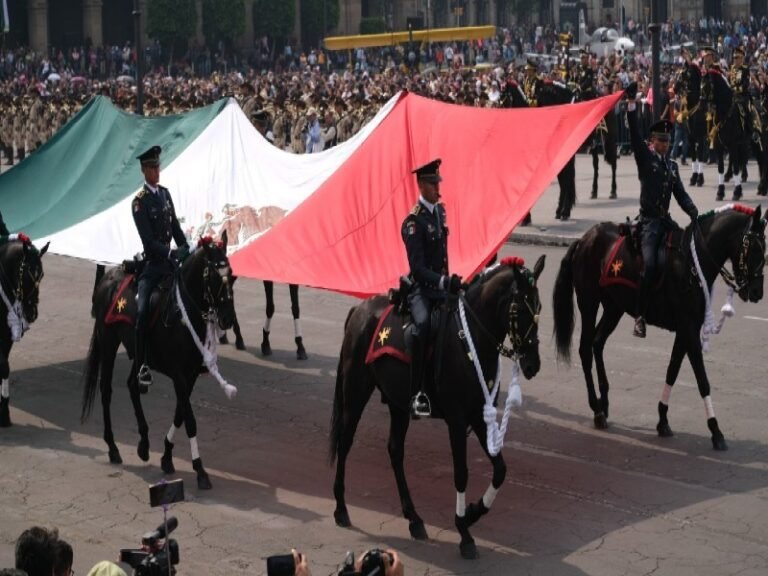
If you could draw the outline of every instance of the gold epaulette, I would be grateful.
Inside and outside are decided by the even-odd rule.
[[[422,206],[420,202],[417,202],[410,213],[411,215],[418,216],[421,210],[422,210]]]
[[[146,190],[143,186],[142,189],[137,193],[136,198],[137,199],[142,199],[146,194]]]

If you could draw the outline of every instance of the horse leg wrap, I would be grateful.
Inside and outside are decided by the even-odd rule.
[[[9,398],[9,382],[7,378],[3,378],[2,383],[1,385],[0,383],[0,398],[6,399]]]
[[[715,417],[711,396],[707,395],[703,400],[705,405],[705,410],[708,420],[714,419]]]
[[[200,460],[197,438],[193,437],[189,439],[190,441],[191,455],[193,460]]]

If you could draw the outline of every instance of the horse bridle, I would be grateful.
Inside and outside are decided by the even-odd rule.
[[[39,287],[44,274],[41,266],[39,276],[37,276],[26,266],[27,254],[29,250],[37,250],[33,247],[29,248],[23,247],[17,278],[15,283],[16,287],[10,294],[12,301],[20,301],[24,307],[35,304],[35,302],[26,300],[24,294],[24,274],[26,273],[32,281],[33,288],[28,295],[30,298],[39,292]],[[0,262],[0,281],[7,285],[12,287],[13,285],[4,268]]]
[[[218,308],[232,298],[232,291],[229,276],[232,271],[226,259],[215,264],[210,257],[206,256],[206,266],[203,271],[203,280],[205,288],[204,296],[204,300],[208,306],[210,311],[218,310]],[[217,274],[221,281],[215,294],[213,293],[211,278],[215,278]]]
[[[718,273],[726,284],[737,293],[747,287],[752,281],[763,276],[763,269],[765,265],[765,247],[764,236],[752,230],[752,221],[747,224],[746,230],[743,235],[735,269],[735,274],[726,269],[725,265],[719,267]],[[761,261],[754,271],[750,271],[748,259],[750,247],[754,240],[760,248]],[[697,231],[702,240],[701,244],[703,249],[711,263],[717,266],[707,247],[702,233],[696,221],[693,231]]]
[[[531,345],[539,340],[531,335],[534,327],[538,325],[541,305],[537,298],[533,304],[529,300],[528,295],[522,296],[525,307],[532,319],[524,334],[520,334],[520,308],[513,295],[518,293],[517,281],[514,279],[511,291],[512,295],[508,309],[506,337],[500,342],[496,341],[496,337],[484,326],[480,319],[461,293],[458,297],[464,302],[464,307],[480,329],[482,334],[490,340],[495,342],[498,353],[504,357],[511,358],[518,356],[523,348]],[[512,344],[511,349],[504,345],[507,336]],[[463,331],[459,331],[460,338],[464,338]]]

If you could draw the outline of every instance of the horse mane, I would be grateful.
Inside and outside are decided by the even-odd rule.
[[[716,216],[732,214],[742,214],[748,217],[752,217],[755,212],[755,208],[738,203],[728,203],[717,208],[710,210],[699,215],[698,221],[703,231],[709,231],[716,220]]]

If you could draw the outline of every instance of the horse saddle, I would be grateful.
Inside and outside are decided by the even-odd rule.
[[[130,260],[125,260],[122,265],[124,276],[113,297],[104,319],[105,324],[125,323],[135,327],[138,311],[137,295],[138,291],[138,278],[144,266],[144,260],[134,258]],[[161,304],[172,286],[173,275],[167,274],[161,281],[150,297],[150,327],[154,326],[160,316]]]
[[[382,356],[389,355],[407,364],[411,363],[413,336],[413,324],[408,311],[404,316],[395,304],[391,303],[384,310],[377,325],[366,356],[366,364],[370,364]],[[430,321],[430,330],[427,340],[427,358],[431,357],[439,330],[444,308],[437,305],[432,311]],[[400,305],[407,307],[407,298],[404,305],[401,301]]]
[[[619,225],[619,236],[614,243],[603,268],[599,282],[600,287],[615,285],[623,285],[635,289],[639,287],[641,270],[643,269],[642,246],[642,223],[638,221],[632,222],[628,221]],[[663,282],[670,251],[676,246],[676,240],[679,241],[681,230],[667,230],[664,236],[664,241],[660,242],[657,255],[657,281],[654,289],[658,288]]]

